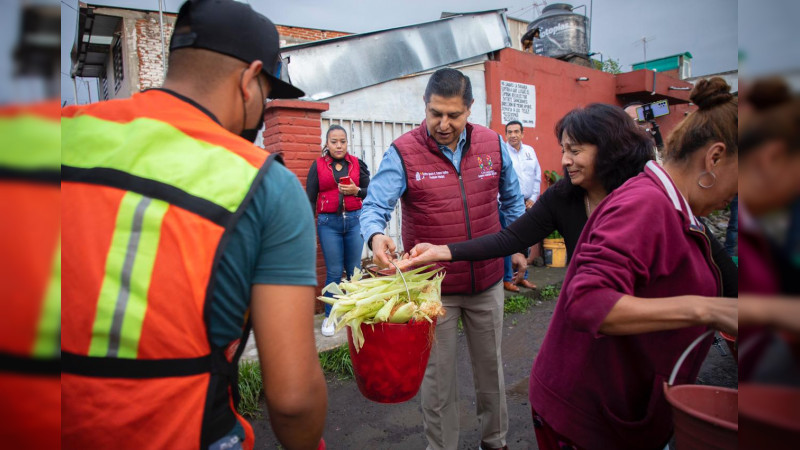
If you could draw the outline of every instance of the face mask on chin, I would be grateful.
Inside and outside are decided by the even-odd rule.
[[[262,103],[261,112],[256,128],[246,128],[241,131],[239,135],[241,137],[254,144],[258,136],[258,133],[261,129],[263,125],[265,113],[265,107]],[[247,123],[247,108],[245,100],[243,95],[240,90],[240,94],[242,98],[244,113],[244,117],[243,121],[245,127]],[[257,79],[260,94],[260,98],[264,98],[260,83]],[[243,70],[242,76],[243,78],[244,72]]]
[[[261,129],[263,124],[265,112],[263,109],[258,122],[259,125],[258,128],[245,129],[238,135],[250,142],[255,143],[258,136],[258,133]]]

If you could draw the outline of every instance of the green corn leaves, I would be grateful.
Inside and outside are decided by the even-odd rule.
[[[405,283],[399,274],[378,277],[357,269],[351,280],[337,284],[331,283],[323,288],[322,294],[331,293],[333,297],[317,297],[320,301],[333,305],[329,320],[333,320],[338,331],[345,326],[351,326],[354,342],[357,352],[363,346],[364,338],[360,329],[361,323],[372,324],[387,322],[397,324],[407,323],[411,320],[425,320],[432,321],[432,318],[444,315],[444,309],[441,304],[441,285],[444,275],[439,269],[430,270],[433,266],[429,265],[403,273]]]

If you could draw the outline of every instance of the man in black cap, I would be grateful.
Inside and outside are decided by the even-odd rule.
[[[223,449],[254,448],[252,426],[236,413],[238,365],[251,325],[257,342],[267,407],[273,430],[284,448],[312,449],[325,446],[321,439],[327,406],[326,386],[316,352],[313,328],[316,247],[313,219],[300,183],[291,172],[252,142],[262,124],[266,98],[296,98],[305,94],[282,79],[277,30],[270,21],[244,4],[228,0],[189,0],[181,6],[170,46],[169,70],[162,88],[135,94],[129,99],[62,109],[63,288],[62,351],[62,445],[66,448],[184,448]]]

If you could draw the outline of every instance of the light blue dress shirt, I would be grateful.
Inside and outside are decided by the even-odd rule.
[[[407,188],[406,175],[399,155],[394,145],[390,145],[389,149],[385,152],[378,170],[370,181],[368,193],[363,205],[360,221],[362,235],[366,242],[374,233],[383,233],[399,198],[403,195]],[[499,197],[500,204],[499,209],[504,215],[506,222],[503,226],[507,226],[524,213],[524,199],[521,193],[517,176],[512,166],[510,156],[505,142],[497,136],[501,149],[502,167],[500,176]],[[466,142],[466,127],[460,135],[455,152],[445,145],[437,145],[445,157],[452,162],[459,174],[463,148]]]

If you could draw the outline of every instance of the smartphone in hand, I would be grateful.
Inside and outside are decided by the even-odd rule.
[[[339,183],[342,184],[352,184],[352,181],[350,177],[348,176],[344,176],[339,179]]]

